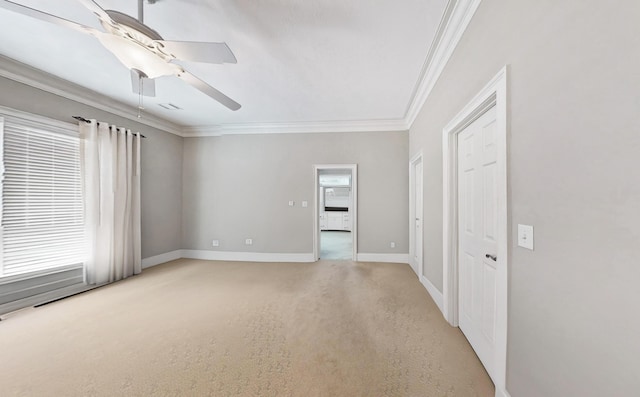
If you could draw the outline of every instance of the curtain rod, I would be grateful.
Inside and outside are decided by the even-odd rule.
[[[89,123],[92,121],[80,116],[72,116],[72,118],[76,119],[76,120],[84,122]],[[147,137],[139,133],[138,134],[141,138],[145,138]],[[97,122],[99,126],[99,124],[101,123]]]

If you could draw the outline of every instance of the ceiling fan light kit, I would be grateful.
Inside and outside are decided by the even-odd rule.
[[[166,41],[154,30],[142,23],[142,6],[143,0],[139,0],[140,20],[115,10],[103,10],[94,0],[76,0],[97,16],[104,30],[102,31],[37,10],[6,0],[0,0],[0,7],[32,17],[92,35],[126,67],[131,71],[132,91],[139,95],[141,104],[141,96],[155,96],[154,78],[173,75],[232,110],[238,110],[241,105],[200,79],[186,71],[183,67],[173,62],[177,60],[212,63],[217,64],[238,62],[226,43]]]
[[[129,69],[141,71],[146,78],[154,79],[159,77],[171,75],[179,75],[183,70],[180,66],[169,62],[161,53],[143,47],[132,41],[116,35],[98,32],[96,36],[102,45],[115,55],[114,56]]]

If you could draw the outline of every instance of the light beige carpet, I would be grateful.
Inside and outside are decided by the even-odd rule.
[[[323,261],[311,264],[291,263],[250,263],[180,260],[145,270],[142,275],[45,306],[17,314],[0,323],[0,396],[438,396],[494,396],[493,385],[463,335],[446,323],[435,305],[407,265]]]

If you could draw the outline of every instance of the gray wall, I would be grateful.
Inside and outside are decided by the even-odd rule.
[[[314,164],[358,164],[358,251],[365,253],[408,253],[408,134],[404,132],[382,133],[238,135],[184,139],[183,249],[213,250],[212,239],[220,239],[219,251],[282,253],[311,253],[313,249]],[[245,238],[253,238],[253,246],[244,245]],[[304,200],[309,201],[309,207],[303,209],[300,204]],[[294,207],[287,206],[290,199],[297,203]],[[396,241],[396,248],[390,248],[390,241]]]
[[[505,64],[509,64],[509,201],[511,218],[507,389],[513,397],[564,396],[632,396],[640,392],[640,319],[638,315],[640,268],[640,176],[640,1],[553,0],[529,1],[483,0],[472,22],[410,132],[410,155],[424,149],[425,217],[425,276],[441,290],[442,286],[442,171],[441,135],[443,127]],[[516,247],[515,232],[518,222],[535,226],[535,252]]]
[[[141,182],[142,254],[143,258],[176,250],[181,248],[182,166],[182,138],[177,136],[91,107],[5,78],[0,78],[0,105],[68,122],[76,122],[70,116],[79,115],[127,127],[140,132],[148,138],[144,140],[141,150]]]

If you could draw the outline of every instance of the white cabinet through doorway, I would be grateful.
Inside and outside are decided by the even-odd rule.
[[[320,226],[321,230],[342,230],[351,231],[351,221],[349,212],[335,211],[328,211],[320,215]]]

